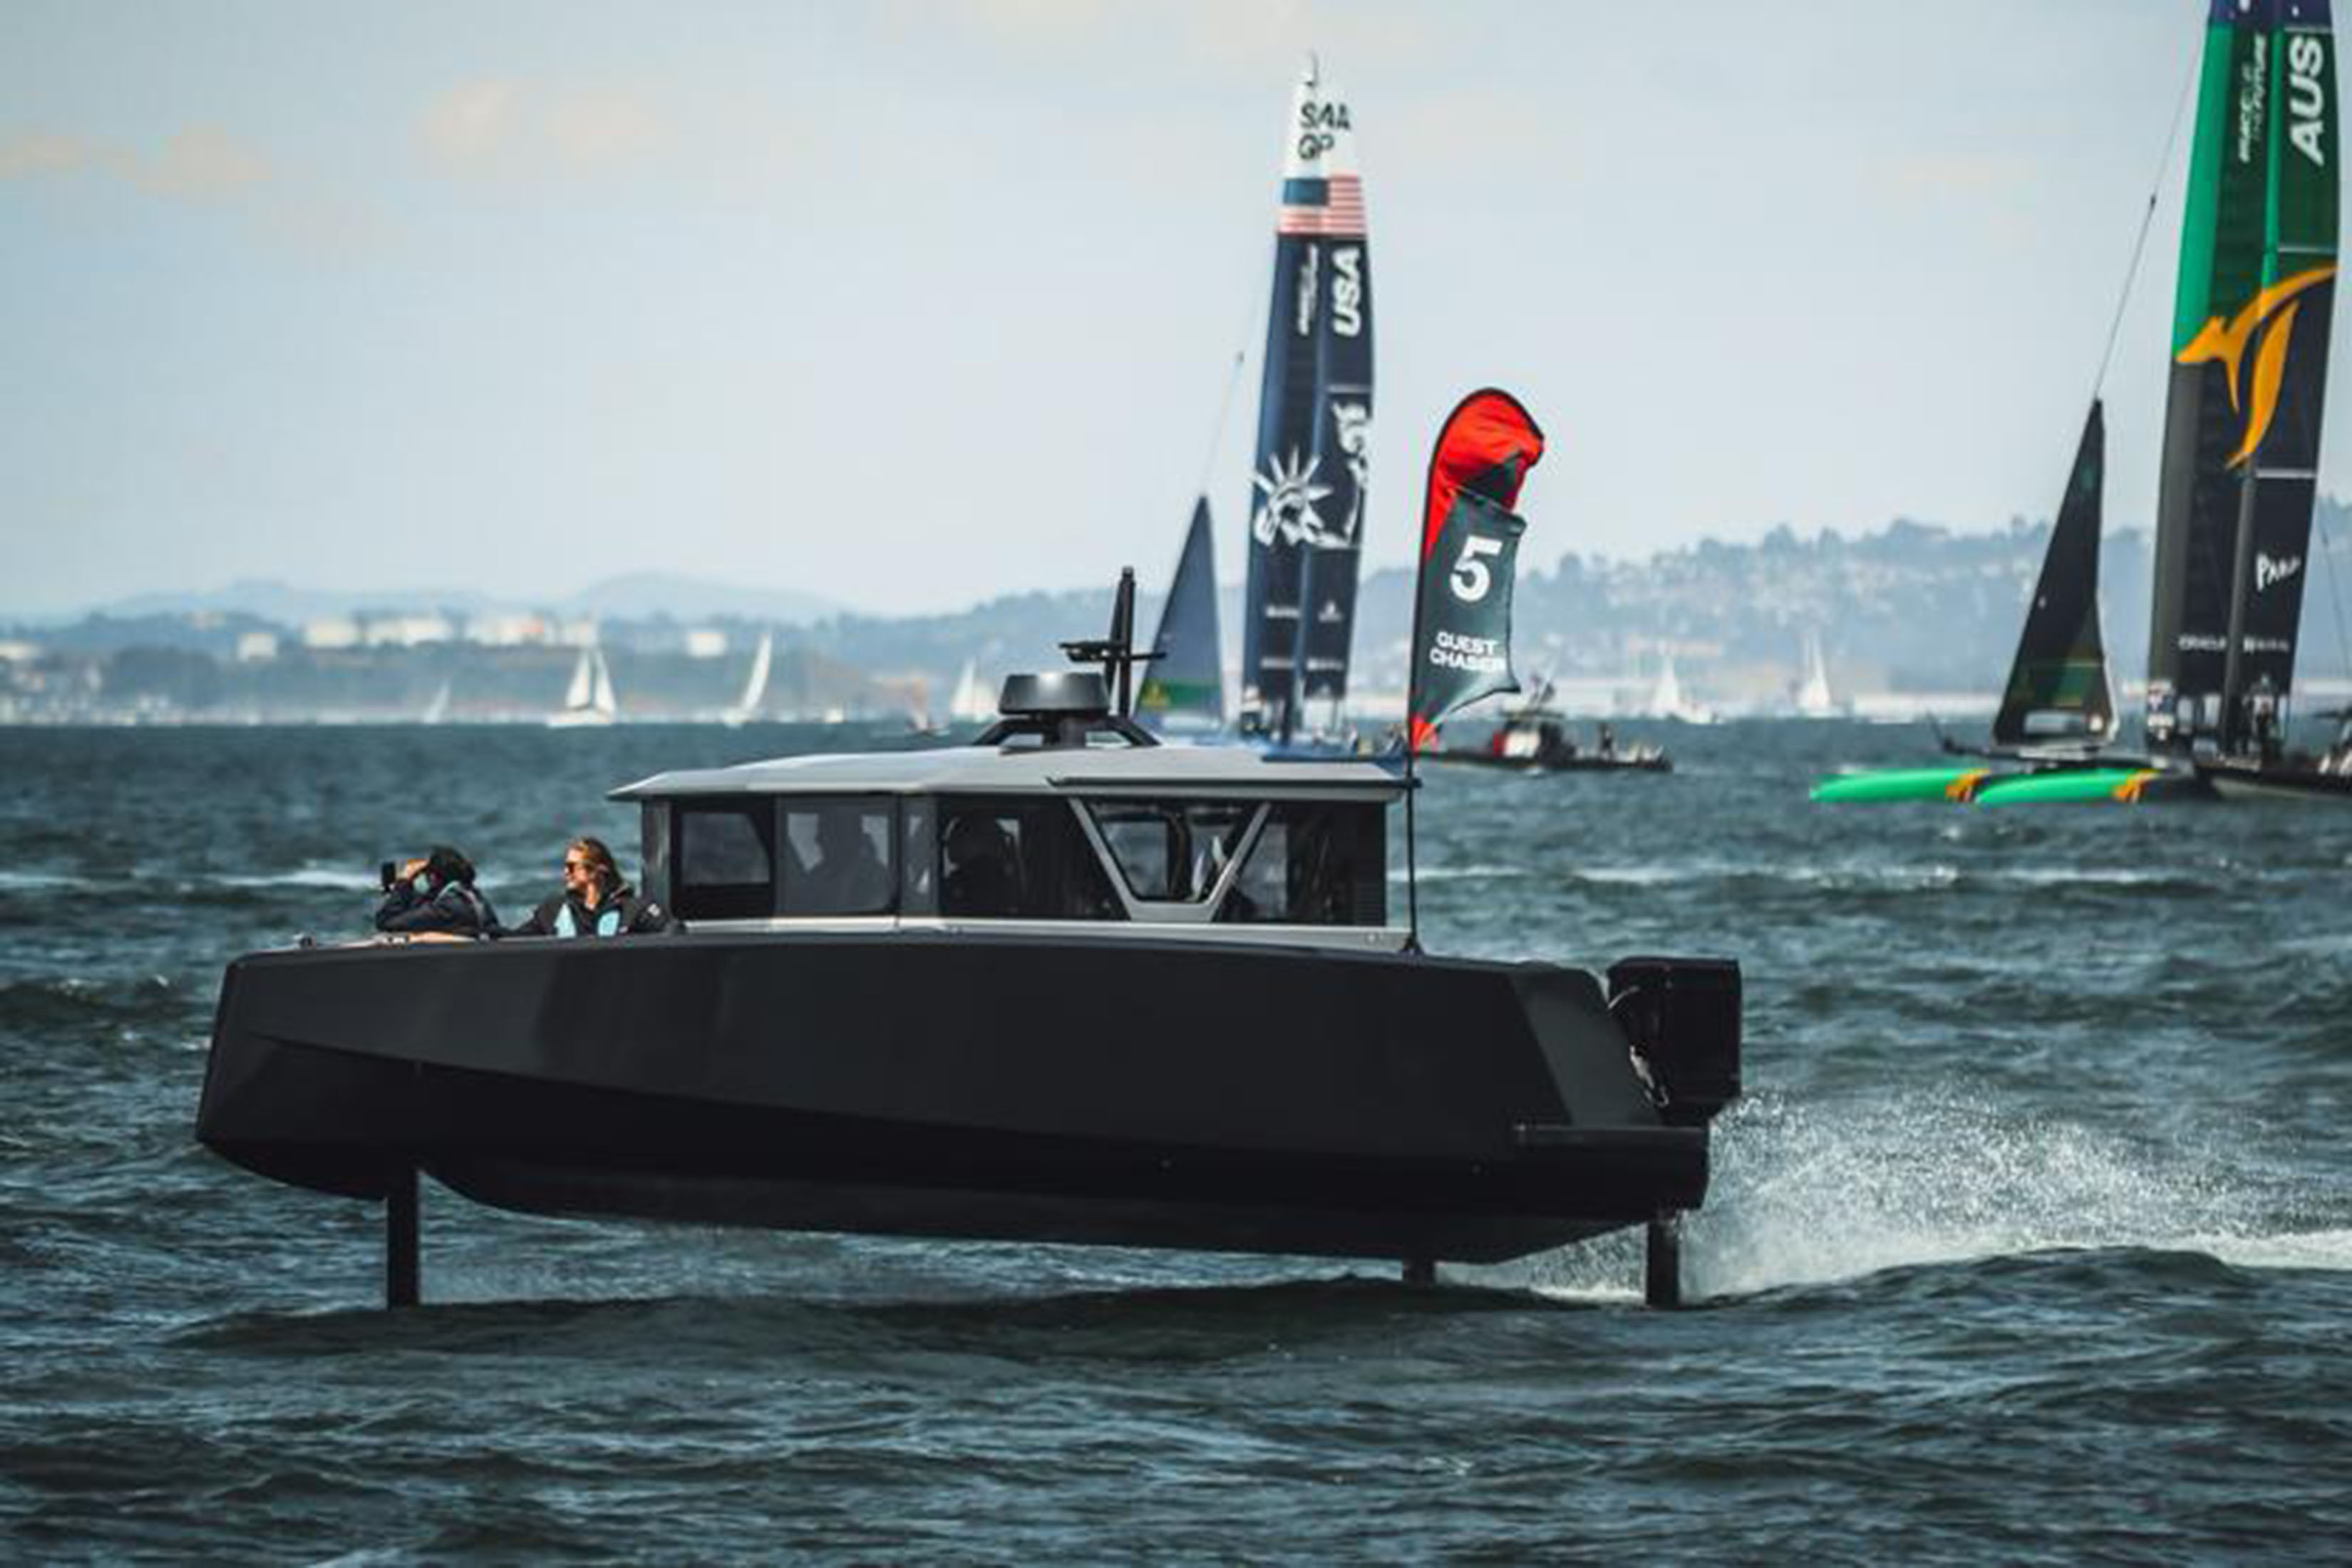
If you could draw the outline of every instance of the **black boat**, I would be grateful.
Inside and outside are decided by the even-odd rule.
[[[1628,959],[1608,972],[1429,957],[1390,916],[1386,822],[1407,781],[1372,762],[1285,762],[1242,748],[1160,746],[1129,717],[1125,631],[1072,649],[1116,669],[1008,679],[999,721],[970,746],[875,755],[811,756],[656,775],[614,792],[642,808],[644,889],[682,916],[684,931],[662,936],[299,948],[240,957],[225,976],[195,1133],[206,1146],[249,1170],[308,1189],[387,1203],[387,1299],[416,1299],[416,1173],[512,1210],[819,1230],[1385,1258],[1426,1279],[1437,1261],[1492,1262],[1646,1223],[1652,1300],[1675,1298],[1675,1216],[1699,1205],[1707,1184],[1709,1120],[1738,1092],[1740,973],[1727,960]],[[819,849],[859,838],[887,872],[861,888],[825,876]]]

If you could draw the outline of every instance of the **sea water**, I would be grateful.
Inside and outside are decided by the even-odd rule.
[[[555,888],[563,842],[593,831],[634,859],[634,820],[603,791],[645,773],[824,745],[819,730],[436,728],[0,731],[0,1557],[16,1561],[2315,1561],[2352,1544],[2352,810],[2291,805],[2011,808],[1810,805],[1807,784],[1838,762],[1895,765],[1927,754],[1921,734],[1835,722],[1619,729],[1671,749],[1671,776],[1430,774],[1420,809],[1420,922],[1434,952],[1595,964],[1635,953],[1729,954],[1746,967],[1748,1097],[1717,1124],[1713,1191],[1686,1234],[1690,1310],[1643,1310],[1639,1241],[1628,1236],[1404,1289],[1386,1265],[792,1235],[511,1216],[426,1186],[422,1310],[381,1311],[381,1210],[259,1180],[205,1153],[190,1137],[221,967],[242,951],[364,930],[378,861],[457,843],[510,920]]]

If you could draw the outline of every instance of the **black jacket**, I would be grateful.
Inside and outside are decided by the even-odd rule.
[[[626,884],[604,895],[599,905],[592,910],[577,897],[562,891],[544,900],[522,924],[500,931],[501,936],[563,936],[645,934],[667,931],[672,922],[667,910],[657,902],[642,899]]]
[[[419,892],[413,881],[396,882],[386,894],[373,919],[378,931],[409,933],[441,932],[478,938],[491,935],[498,930],[498,920],[489,900],[473,886],[456,882],[446,883],[428,897]]]

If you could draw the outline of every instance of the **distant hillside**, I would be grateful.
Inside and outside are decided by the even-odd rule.
[[[2048,524],[2019,520],[1997,533],[1962,533],[1904,520],[1853,539],[1827,531],[1807,539],[1782,526],[1754,545],[1708,542],[1634,563],[1565,553],[1546,568],[1524,558],[1515,605],[1517,661],[1523,672],[1574,679],[1646,679],[1670,654],[1683,680],[1712,702],[1763,704],[1782,697],[1799,674],[1805,635],[1818,635],[1838,693],[1991,692],[2005,677],[2048,539]],[[1106,589],[1005,596],[953,615],[886,619],[842,616],[804,629],[799,638],[853,667],[923,672],[935,682],[950,680],[966,658],[988,677],[1052,658],[1054,639],[1093,634],[1108,617],[1109,592]],[[2352,676],[2336,605],[2352,596],[2352,513],[2324,500],[2305,601],[2302,671],[2323,679]],[[2150,535],[2140,529],[2111,529],[2103,543],[2103,622],[2117,679],[2136,683],[2144,668],[2152,565]],[[1402,689],[1411,620],[1411,574],[1395,568],[1367,574],[1360,589],[1353,687],[1361,691]],[[1228,666],[1239,662],[1241,588],[1229,582],[1219,596]],[[1160,612],[1156,595],[1142,595],[1139,621],[1148,636]]]
[[[845,607],[830,599],[794,590],[719,583],[659,573],[635,573],[607,578],[572,595],[525,600],[451,587],[355,592],[303,588],[275,580],[242,580],[216,589],[139,595],[98,606],[90,614],[121,621],[171,616],[242,616],[289,627],[315,619],[374,613],[483,613],[508,611],[621,619],[667,618],[682,622],[730,618],[791,626],[845,613]]]
[[[2018,521],[1994,533],[1961,533],[1904,520],[1856,538],[1779,528],[1753,545],[1706,542],[1632,562],[1564,553],[1545,566],[1523,560],[1516,603],[1516,650],[1521,672],[1586,688],[1580,701],[1636,696],[1669,655],[1693,699],[1726,710],[1768,710],[1784,703],[1799,676],[1806,637],[1819,637],[1837,697],[1990,697],[2004,678],[2049,534],[2046,524]],[[467,616],[497,606],[461,593],[377,596],[310,593],[280,584],[247,583],[209,594],[131,599],[71,624],[0,627],[0,720],[331,714],[394,717],[421,712],[445,687],[459,716],[528,716],[553,705],[575,658],[547,624],[520,644],[467,641]],[[992,691],[1005,672],[1056,666],[1059,640],[1099,635],[1109,615],[1109,587],[1009,595],[951,614],[899,617],[860,616],[807,595],[647,574],[613,579],[539,614],[596,619],[631,717],[714,715],[736,702],[762,633],[772,633],[775,660],[765,706],[782,715],[943,710],[967,661]],[[2323,500],[2305,589],[2299,682],[2352,679],[2346,601],[2352,599],[2352,513]],[[1352,691],[1372,703],[1393,702],[1404,684],[1412,583],[1405,570],[1370,573],[1360,586]],[[2111,527],[2103,544],[2104,629],[2118,684],[2137,684],[2145,668],[2151,552],[2146,531]],[[407,607],[457,612],[433,637],[304,643],[304,621]],[[1241,589],[1232,583],[1220,591],[1227,667],[1238,667]],[[1143,637],[1158,623],[1159,597],[1146,592],[1138,606]],[[1237,550],[1228,544],[1224,569],[1238,578]]]

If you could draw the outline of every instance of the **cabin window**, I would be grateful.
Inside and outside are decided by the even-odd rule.
[[[786,916],[856,916],[890,913],[897,904],[893,805],[887,797],[787,797],[782,806],[784,869],[782,910]]]
[[[911,916],[927,916],[938,913],[935,821],[931,798],[919,795],[909,795],[899,799],[899,862],[901,868],[900,913]]]
[[[1385,925],[1385,822],[1381,805],[1315,802],[1276,805],[1216,919],[1224,922],[1353,926]]]
[[[646,899],[664,903],[675,903],[671,894],[670,805],[667,800],[650,800],[644,804],[641,816],[641,866],[640,890]]]
[[[1237,852],[1258,809],[1255,803],[1107,799],[1086,802],[1086,806],[1133,896],[1139,900],[1201,902],[1213,892],[1223,871]]]
[[[1124,917],[1100,863],[1066,800],[1055,797],[982,798],[944,796],[940,805],[940,910],[945,916],[1045,920],[1117,920]]]
[[[680,802],[676,808],[672,905],[682,920],[763,918],[774,912],[773,848],[775,826],[772,803],[763,798],[753,803],[719,805]]]

